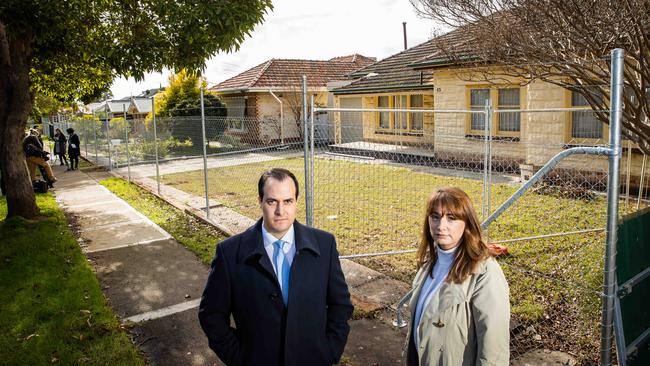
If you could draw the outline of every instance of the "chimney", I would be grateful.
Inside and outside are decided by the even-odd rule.
[[[406,26],[406,22],[403,22],[403,34],[404,46],[404,50],[408,49],[407,48],[407,37]]]

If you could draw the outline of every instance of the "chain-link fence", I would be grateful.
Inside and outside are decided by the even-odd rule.
[[[426,109],[427,100],[417,101],[421,108],[384,108],[379,97],[376,106],[353,108],[308,108],[307,117],[258,118],[240,98],[226,102],[227,113],[217,116],[204,112],[203,116],[96,119],[69,122],[80,135],[84,157],[134,180],[165,187],[159,194],[179,192],[204,200],[208,216],[212,205],[221,204],[253,220],[259,217],[256,183],[261,173],[272,167],[283,167],[295,172],[303,191],[298,199],[303,210],[299,219],[336,234],[341,254],[410,284],[416,270],[414,252],[419,242],[426,200],[437,187],[458,186],[469,194],[481,219],[485,220],[545,163],[558,153],[574,147],[607,147],[608,130],[573,94],[571,107],[540,110],[517,110],[518,98],[511,90],[488,92],[479,88],[469,94],[470,108],[455,110]],[[513,359],[533,349],[548,349],[567,352],[584,364],[598,360],[607,210],[608,160],[606,156],[575,155],[561,161],[485,230],[490,243],[506,245],[509,253],[498,258],[510,285],[512,311],[511,346]],[[624,139],[620,175],[621,213],[629,213],[649,205],[649,177],[645,154]],[[489,103],[489,97],[498,98],[499,103]]]

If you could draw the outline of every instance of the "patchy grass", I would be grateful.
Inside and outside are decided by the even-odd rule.
[[[499,260],[510,283],[513,320],[520,331],[522,350],[541,347],[571,351],[583,359],[595,359],[598,346],[600,300],[598,295],[601,285],[605,236],[600,233],[578,234],[508,244],[511,256]],[[341,254],[352,254],[416,248],[419,240],[425,200],[437,187],[456,186],[466,190],[481,215],[483,185],[481,181],[454,177],[438,176],[426,172],[426,168],[351,162],[341,160],[317,158],[315,162],[315,226],[336,234]],[[527,193],[489,228],[490,241],[605,227],[606,201],[604,197],[577,198]],[[303,159],[297,158],[254,163],[209,170],[210,197],[251,218],[259,217],[256,186],[260,173],[272,167],[282,167],[292,170],[304,188]],[[359,261],[365,265],[409,283],[416,271],[414,255],[374,257]],[[165,175],[162,182],[198,196],[204,195],[202,171]],[[507,199],[518,187],[510,184],[494,184],[492,188],[492,211]],[[304,207],[304,195],[299,198],[299,207]]]
[[[50,194],[37,195],[37,202],[45,219],[36,222],[15,218],[0,222],[0,236],[2,240],[0,247],[0,360],[0,364],[13,365],[77,364],[100,365],[144,365],[135,347],[107,305],[94,274],[67,225],[65,217]],[[6,217],[6,201],[3,196],[0,200],[0,217]]]
[[[103,185],[172,235],[175,239],[198,255],[206,263],[210,263],[215,253],[216,244],[225,238],[222,234],[212,227],[170,205],[149,192],[120,178],[109,178],[99,182]]]

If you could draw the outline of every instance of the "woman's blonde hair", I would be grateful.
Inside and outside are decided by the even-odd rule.
[[[476,213],[469,197],[464,191],[455,187],[445,187],[434,192],[427,202],[420,245],[417,251],[418,269],[430,261],[432,269],[437,259],[435,243],[430,231],[429,218],[439,206],[444,212],[452,215],[465,222],[464,232],[459,242],[454,261],[450,270],[447,280],[456,283],[462,283],[472,272],[478,263],[492,255],[487,245],[482,238],[481,227]]]

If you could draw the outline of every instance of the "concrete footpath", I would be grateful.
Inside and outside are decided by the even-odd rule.
[[[114,311],[123,322],[130,324],[135,343],[151,363],[157,365],[222,365],[207,345],[207,341],[198,323],[197,314],[198,303],[210,268],[162,229],[98,183],[97,181],[112,176],[104,171],[91,173],[65,171],[64,167],[52,166],[59,180],[54,191],[57,200],[66,213],[73,229],[78,234],[80,246],[92,263],[105,295]],[[399,365],[404,363],[401,352],[406,330],[393,328],[385,319],[360,319],[351,321],[352,329],[342,362],[351,365]],[[379,311],[392,306],[409,286],[386,286],[385,276],[350,261],[344,261],[343,266],[355,303],[363,308]]]

